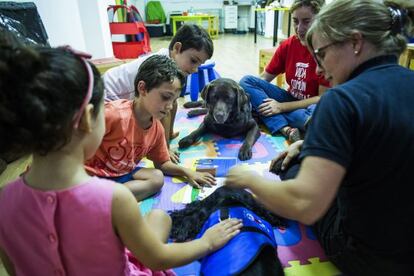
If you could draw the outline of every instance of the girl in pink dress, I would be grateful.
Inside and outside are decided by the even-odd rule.
[[[98,72],[94,66],[85,59],[89,56],[68,48],[29,48],[2,43],[0,54],[0,153],[18,151],[33,155],[33,161],[29,172],[0,190],[0,257],[10,275],[159,275],[173,273],[164,270],[191,262],[219,248],[239,232],[242,223],[236,220],[226,220],[209,230],[199,239],[190,242],[166,244],[171,224],[169,216],[161,210],[152,211],[147,217],[141,216],[136,199],[126,187],[111,181],[89,176],[84,169],[84,161],[92,156],[100,143],[104,132],[103,85]]]

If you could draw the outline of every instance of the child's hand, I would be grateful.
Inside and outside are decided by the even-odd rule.
[[[267,98],[263,100],[263,103],[258,106],[258,112],[263,116],[269,116],[282,113],[284,112],[283,107],[283,103],[281,103],[271,98]]]
[[[187,177],[188,179],[188,183],[192,186],[196,188],[209,187],[216,185],[216,181],[214,177],[214,176],[207,172],[203,172],[191,171]]]
[[[243,226],[241,220],[237,219],[226,219],[215,225],[207,230],[204,234],[201,239],[208,243],[209,251],[211,252],[215,251],[219,249],[223,246],[232,238],[240,232],[240,228]]]
[[[180,158],[180,153],[178,151],[171,149],[169,151],[170,159],[174,164],[178,164],[180,161],[179,156]]]

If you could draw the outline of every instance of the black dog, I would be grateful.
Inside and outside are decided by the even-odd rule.
[[[286,226],[284,220],[266,210],[254,200],[251,194],[244,190],[220,187],[208,197],[203,200],[193,202],[187,205],[185,209],[171,212],[172,224],[171,238],[178,242],[195,239],[210,220],[212,215],[218,210],[220,211],[220,218],[224,219],[231,216],[231,212],[226,213],[227,208],[234,208],[243,207],[254,213],[260,219],[254,219],[251,221],[258,221],[263,220],[274,226]],[[234,247],[251,247],[246,239],[250,237],[245,235],[243,239],[235,239],[248,231],[254,235],[263,237],[267,235],[254,227],[248,227],[247,223],[243,222],[243,227],[240,234],[223,247],[220,258],[225,263],[237,262],[238,259],[249,258],[241,267],[233,268],[232,272],[237,271],[236,275],[284,275],[282,266],[277,256],[275,248],[269,244],[264,244],[248,257],[246,250],[236,251]],[[222,271],[229,267],[225,265],[216,265],[212,268],[210,263],[203,263],[206,259],[203,259],[201,269],[208,276],[208,271],[214,270],[213,275],[226,275],[233,274],[228,271]],[[235,244],[229,245],[233,241],[243,243],[242,245]],[[233,252],[238,252],[239,255],[235,256]],[[232,247],[228,251],[225,247]],[[206,257],[208,258],[216,252]],[[227,253],[232,256],[226,256]]]
[[[193,144],[201,138],[203,134],[210,132],[215,133],[224,137],[232,137],[246,134],[245,139],[239,151],[238,158],[241,160],[249,160],[252,156],[252,148],[254,144],[260,136],[260,131],[256,121],[252,118],[250,102],[248,96],[240,86],[233,80],[224,78],[220,78],[213,81],[203,88],[200,96],[205,100],[205,104],[208,110],[208,112],[202,124],[193,132],[179,141],[179,148],[186,148]]]

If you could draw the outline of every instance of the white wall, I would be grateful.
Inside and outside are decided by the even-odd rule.
[[[83,6],[80,10],[81,23],[83,31],[83,35],[85,42],[85,48],[88,52],[93,53],[93,58],[100,58],[104,57],[113,56],[112,46],[107,13],[107,5],[103,5],[101,0],[78,0],[79,6]]]
[[[86,51],[86,44],[82,27],[80,14],[79,11],[79,6],[77,1],[59,1],[37,0],[32,1],[35,3],[48,35],[51,46],[58,46],[64,44],[68,44],[80,50]]]
[[[128,5],[133,5],[137,8],[140,13],[140,14],[145,21],[145,7],[148,0],[128,0]],[[165,1],[160,1],[163,2]]]
[[[100,58],[113,56],[112,45],[110,39],[109,26],[106,9],[108,3],[115,3],[116,0],[32,0],[36,5],[41,18],[49,38],[49,42],[51,46],[70,45],[79,50],[91,53],[94,58]],[[15,2],[28,2],[23,0],[15,0]]]

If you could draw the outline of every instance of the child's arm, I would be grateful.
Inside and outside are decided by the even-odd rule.
[[[160,239],[156,237],[154,233],[140,213],[136,200],[130,191],[125,187],[121,185],[117,185],[115,189],[112,204],[112,221],[115,230],[126,247],[146,266],[153,270],[162,270],[183,265],[189,263],[206,255],[207,254],[220,248],[239,232],[242,226],[240,220],[231,219],[223,221],[211,228],[199,239],[190,242],[166,244],[162,243]]]
[[[10,276],[12,276],[16,275],[13,263],[11,262],[9,258],[4,251],[0,248],[0,258],[7,272]]]
[[[198,172],[173,163],[172,161],[167,161],[161,164],[155,164],[155,167],[159,168],[161,171],[167,175],[174,176],[183,176],[187,177],[189,184],[196,188],[200,188],[203,186],[207,186],[209,187],[216,184],[214,176],[207,172]]]

